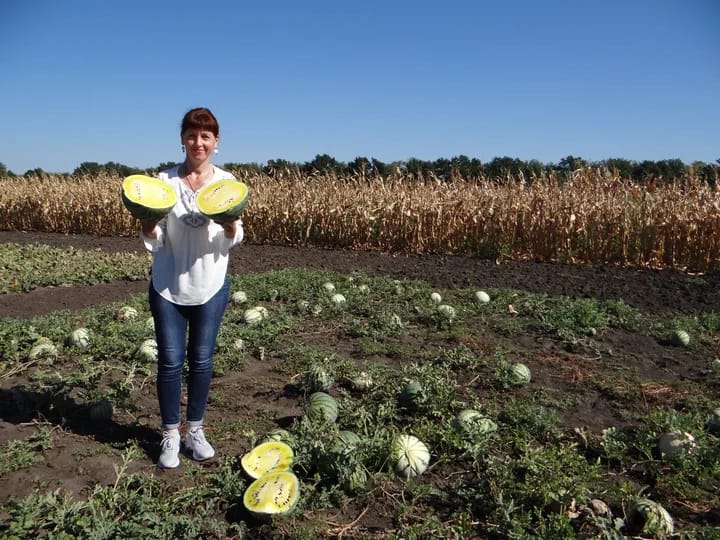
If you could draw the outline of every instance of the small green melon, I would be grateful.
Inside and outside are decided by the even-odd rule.
[[[327,369],[323,366],[314,363],[305,374],[305,384],[310,393],[321,391],[324,392],[330,389],[334,385],[334,380]]]
[[[309,396],[305,407],[305,411],[308,417],[312,420],[333,423],[337,420],[338,414],[338,405],[336,400],[331,396],[324,392],[315,392]]]
[[[454,420],[455,429],[460,433],[467,435],[486,435],[497,431],[497,426],[494,421],[484,415],[480,412],[474,409],[464,409],[457,414]]]
[[[517,362],[510,366],[509,374],[510,382],[515,385],[520,386],[526,385],[530,383],[532,378],[531,371],[525,364]]]
[[[35,341],[29,352],[28,357],[31,361],[40,361],[51,362],[58,357],[58,350],[56,345],[49,338],[41,337]]]
[[[688,346],[690,342],[690,338],[689,334],[684,330],[678,329],[672,332],[671,341],[673,345],[684,347]]]
[[[73,347],[82,349],[87,348],[90,344],[90,331],[86,328],[83,327],[73,330],[67,339],[67,344]]]

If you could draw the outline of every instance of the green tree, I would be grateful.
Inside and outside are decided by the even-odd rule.
[[[366,176],[370,176],[374,175],[373,166],[372,162],[366,157],[359,157],[361,156],[355,158],[355,159],[348,163],[347,168],[348,172],[352,174],[357,174]]]
[[[450,159],[451,170],[453,175],[465,179],[478,179],[484,175],[484,168],[482,162],[476,158],[472,158],[472,159],[465,155],[460,155]]]
[[[72,173],[73,176],[80,175],[97,175],[102,172],[103,168],[99,163],[95,162],[82,162],[79,166],[74,169]]]
[[[558,165],[558,170],[566,172],[571,172],[583,168],[587,166],[587,162],[581,158],[570,155],[562,159],[561,159]]]
[[[615,172],[620,178],[629,179],[633,177],[633,170],[636,164],[635,162],[626,159],[618,158],[611,158],[599,163],[600,165],[605,167],[610,170]]]
[[[373,157],[371,161],[372,163],[373,171],[379,176],[384,177],[388,176],[392,171],[392,165],[383,162]]]
[[[547,167],[541,162],[537,160],[531,160],[525,163],[523,169],[525,177],[528,180],[539,177],[547,170]]]
[[[157,170],[160,171],[168,170],[180,165],[181,163],[170,161],[172,162],[162,162],[157,166]]]
[[[318,154],[312,161],[308,162],[303,166],[303,170],[308,173],[312,173],[315,172],[323,174],[336,173],[334,174],[341,175],[346,171],[346,166],[327,154]]]
[[[485,170],[488,177],[495,180],[505,180],[508,176],[515,177],[524,170],[525,163],[516,158],[506,157],[496,157],[485,165]]]
[[[283,159],[276,159],[272,160],[269,160],[263,168],[263,173],[273,176],[279,172],[286,171],[300,170],[300,166],[296,163],[291,162]]]
[[[691,164],[692,170],[696,173],[701,180],[711,186],[716,186],[720,177],[720,166],[712,163],[707,163],[700,161],[696,161]]]
[[[643,181],[659,178],[661,175],[661,170],[655,161],[645,160],[634,165],[632,176],[634,180]]]
[[[450,180],[452,177],[452,164],[450,160],[445,158],[439,158],[432,163],[432,170],[435,175],[439,178],[445,180]]]
[[[671,182],[682,179],[687,173],[687,168],[683,161],[679,159],[670,159],[666,160],[662,160],[657,163],[664,181]]]
[[[236,171],[240,174],[257,174],[261,173],[263,169],[262,165],[255,163],[226,163],[222,165],[223,169],[230,171]]]
[[[416,178],[416,179],[426,175],[433,172],[433,165],[431,162],[418,159],[413,157],[408,160],[405,164],[405,171],[410,175]]]

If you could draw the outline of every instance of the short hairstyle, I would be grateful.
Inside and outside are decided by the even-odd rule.
[[[198,130],[209,131],[213,133],[215,137],[219,137],[219,125],[216,118],[209,109],[201,107],[202,108],[194,108],[188,111],[183,118],[181,126],[181,135],[188,130]]]

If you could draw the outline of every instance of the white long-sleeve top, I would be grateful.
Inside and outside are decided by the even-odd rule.
[[[140,233],[147,249],[153,253],[152,272],[152,285],[163,298],[180,305],[200,305],[206,302],[222,288],[226,276],[230,249],[241,242],[244,236],[242,222],[238,219],[235,238],[227,238],[221,225],[207,218],[199,212],[196,203],[196,193],[186,186],[178,174],[178,167],[159,173],[158,178],[168,183],[175,191],[178,199],[172,211],[158,223],[155,229],[157,237],[152,238]],[[234,178],[232,174],[214,166],[212,183],[223,179]]]

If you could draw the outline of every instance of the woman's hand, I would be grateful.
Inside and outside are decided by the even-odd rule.
[[[236,220],[223,222],[218,222],[218,224],[222,226],[224,230],[225,237],[229,239],[234,239],[236,234],[237,218]]]
[[[150,238],[156,238],[157,234],[155,228],[159,220],[145,220],[141,222],[141,230],[144,235]]]

